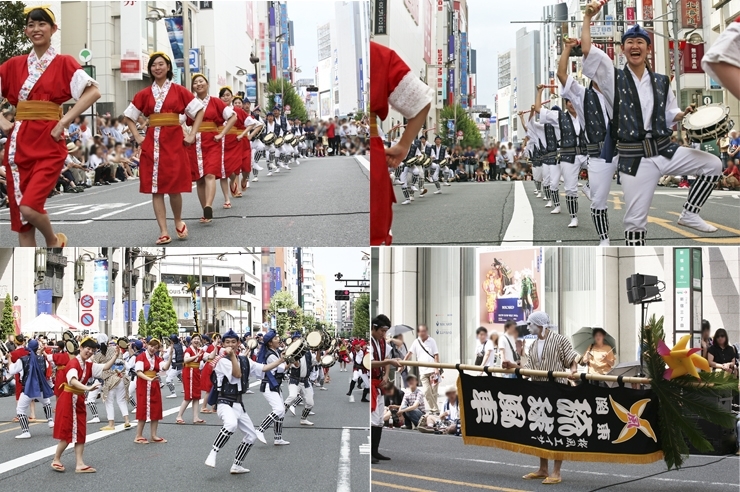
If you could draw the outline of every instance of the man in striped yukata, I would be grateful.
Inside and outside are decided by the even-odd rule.
[[[575,380],[578,376],[577,360],[581,357],[573,348],[568,338],[554,331],[555,327],[550,324],[549,316],[544,312],[539,311],[531,314],[528,319],[528,326],[530,333],[538,337],[529,349],[527,361],[524,366],[525,369],[566,372],[569,368],[572,374],[571,378]],[[523,479],[544,479],[543,484],[555,484],[561,481],[560,471],[562,460],[554,460],[553,474],[548,474],[548,460],[540,457],[540,466],[538,470],[524,475]],[[518,363],[506,361],[502,364],[504,368],[517,367]],[[568,378],[555,378],[556,383],[568,384]],[[547,381],[547,377],[531,377],[530,379],[536,381]]]

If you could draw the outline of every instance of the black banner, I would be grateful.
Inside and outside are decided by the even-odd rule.
[[[374,32],[375,35],[387,35],[388,9],[388,0],[375,0],[375,7]]]
[[[551,382],[536,382],[520,379],[509,379],[491,376],[472,376],[462,373],[458,380],[458,392],[462,400],[461,419],[464,444],[491,446],[548,459],[643,464],[663,459],[657,423],[658,398],[649,390],[635,390],[627,388],[607,388],[583,383],[575,387]]]

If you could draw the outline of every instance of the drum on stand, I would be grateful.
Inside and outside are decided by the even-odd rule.
[[[372,357],[370,353],[367,353],[363,358],[363,366],[368,370],[372,369],[371,368],[371,363]]]
[[[284,137],[280,136],[282,137],[277,137],[274,142],[276,148],[277,146],[278,148],[282,146],[285,140]]]
[[[274,143],[277,137],[276,136],[274,132],[268,132],[262,139],[263,143],[266,145],[270,145]]]
[[[716,140],[727,135],[734,125],[729,116],[730,108],[720,103],[716,103],[699,107],[698,109],[684,117],[682,124],[687,136],[691,141],[699,143],[709,141]]]
[[[284,350],[284,358],[286,362],[290,365],[294,363],[304,356],[309,349],[308,345],[304,338],[297,338]]]

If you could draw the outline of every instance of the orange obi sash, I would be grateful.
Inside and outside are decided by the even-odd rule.
[[[202,122],[198,130],[200,132],[212,132],[216,133],[219,132],[219,127],[213,122]]]
[[[85,393],[85,391],[84,390],[80,390],[66,383],[63,383],[63,391],[75,394],[81,395]]]
[[[149,115],[149,125],[153,127],[180,126],[179,115],[175,113],[153,113]]]
[[[189,362],[191,363],[186,363],[185,362],[184,367],[189,368],[197,369],[200,367],[199,363],[193,362]]]
[[[29,120],[36,120],[59,121],[62,116],[62,107],[55,103],[47,101],[19,101],[17,106],[16,115],[16,120],[20,121]]]
[[[377,118],[374,112],[370,111],[370,135],[371,137],[375,137],[379,136],[377,125]]]
[[[244,130],[245,129],[241,129],[234,127],[236,126],[232,126],[232,127],[227,133],[227,135],[240,135]],[[226,127],[218,127],[219,132],[224,131],[222,130]]]
[[[143,371],[143,374],[147,377],[151,378],[155,378],[157,375],[158,374],[154,371]]]

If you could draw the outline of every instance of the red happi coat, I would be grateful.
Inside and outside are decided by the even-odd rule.
[[[75,390],[71,391],[62,390],[57,396],[55,419],[53,434],[54,439],[65,441],[69,443],[86,443],[86,432],[87,414],[84,392]],[[83,362],[78,356],[71,359],[66,366],[66,372],[64,381],[58,380],[58,384],[66,383],[66,376],[73,369],[77,371],[78,381],[84,385],[90,384],[95,372],[97,376],[102,376],[102,364],[94,364],[90,361]]]
[[[195,142],[188,150],[188,154],[191,171],[191,181],[196,181],[206,175],[213,175],[217,178],[228,178],[224,164],[225,138],[218,142],[213,139],[220,132],[216,131],[198,131]],[[223,127],[225,123],[224,110],[227,106],[216,96],[207,96],[208,101],[204,112],[203,123],[209,122],[215,123],[217,127]],[[188,118],[186,124],[192,126],[193,120]]]
[[[153,381],[150,381],[140,378],[136,386],[136,399],[137,403],[136,412],[136,419],[156,421],[162,420],[162,398],[159,379],[156,375]],[[145,351],[136,357],[136,370],[149,371],[160,372],[160,366],[164,360],[160,357],[155,355],[153,359],[149,359],[147,352]]]
[[[150,126],[143,141],[139,167],[140,181],[140,193],[168,194],[189,193],[192,187],[183,130],[180,126],[167,126],[159,127],[159,137],[155,143],[155,135],[157,128]],[[160,113],[168,113],[183,114],[186,108],[195,97],[181,85],[172,83],[164,100]],[[156,101],[150,86],[135,95],[131,104],[147,118],[154,113]]]

